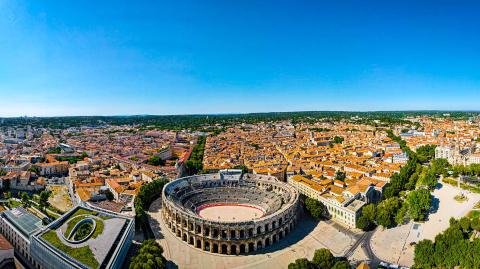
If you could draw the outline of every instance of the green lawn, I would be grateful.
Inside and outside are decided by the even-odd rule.
[[[42,235],[42,238],[49,242],[55,247],[63,252],[87,266],[94,269],[99,267],[99,264],[90,248],[86,246],[78,248],[72,248],[63,244],[58,237],[54,230],[51,230]]]
[[[75,218],[76,216],[83,215],[89,215],[96,216],[99,214],[96,212],[80,208],[82,209],[79,209],[75,212],[69,218],[69,220],[71,220],[68,224],[65,234],[65,236],[68,236],[77,223],[83,219],[84,218],[78,217],[80,218]],[[104,222],[98,219],[95,219],[96,223],[96,226],[95,231],[92,236],[92,238],[95,238],[102,233],[104,229]],[[103,216],[100,217],[103,219],[107,219],[110,217],[104,218],[103,217]]]
[[[460,186],[462,189],[471,191],[472,192],[476,193],[480,193],[480,188],[476,186],[471,186],[464,183],[461,183]],[[456,187],[458,184],[457,180],[456,179],[448,178],[444,178],[442,181],[445,183],[452,185]]]
[[[469,217],[471,219],[479,218],[480,216],[480,211],[474,210],[470,211],[467,215],[467,217]]]

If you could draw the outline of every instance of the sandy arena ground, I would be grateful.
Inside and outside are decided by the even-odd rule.
[[[186,244],[172,234],[164,225],[161,215],[161,199],[157,199],[151,206],[149,212],[149,221],[155,236],[164,249],[164,256],[170,261],[167,268],[224,269],[222,268],[235,269],[246,268],[250,269],[257,268],[287,268],[289,263],[299,258],[305,258],[312,259],[315,250],[321,248],[329,248],[335,256],[343,256],[361,235],[338,225],[321,221],[317,222],[309,218],[303,217],[298,221],[298,225],[288,236],[278,243],[264,250],[244,256],[230,256],[215,254],[204,252]],[[359,259],[364,253],[357,253]]]
[[[449,227],[449,219],[453,217],[458,219],[464,216],[473,208],[476,203],[480,201],[480,194],[470,193],[447,184],[440,184],[440,187],[434,190],[433,194],[434,198],[433,203],[438,209],[429,215],[429,219],[423,223],[411,223],[393,228],[383,230],[379,228],[372,237],[371,245],[372,249],[378,257],[389,262],[407,266],[413,265],[414,246],[410,246],[410,242],[417,242],[424,239],[428,239],[433,240],[438,233],[440,233]],[[455,196],[462,192],[468,197],[468,200],[461,203],[454,200]]]
[[[223,221],[246,221],[256,219],[262,217],[264,213],[259,209],[246,205],[214,205],[216,206],[207,207],[201,210],[197,214],[205,219],[216,221],[216,220]]]

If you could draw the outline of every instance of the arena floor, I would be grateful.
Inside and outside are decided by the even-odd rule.
[[[245,204],[210,204],[212,205],[207,205],[198,210],[197,209],[197,214],[201,217],[208,220],[217,221],[247,221],[259,218],[261,218],[264,214],[263,210],[254,206],[249,205]]]

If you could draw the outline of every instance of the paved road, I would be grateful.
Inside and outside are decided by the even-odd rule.
[[[350,257],[354,254],[355,250],[360,246],[365,251],[369,261],[371,268],[377,268],[380,263],[382,260],[376,256],[371,247],[371,240],[372,236],[376,230],[375,228],[375,230],[367,232],[364,233],[352,246],[345,254],[345,257],[349,258]]]

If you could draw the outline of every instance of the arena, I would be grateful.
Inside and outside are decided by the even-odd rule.
[[[241,170],[223,170],[216,174],[199,175],[177,179],[164,186],[162,198],[162,216],[167,227],[180,239],[196,248],[209,252],[223,254],[246,254],[276,243],[294,228],[297,218],[299,199],[297,191],[292,187],[271,176],[248,174],[242,174]]]

